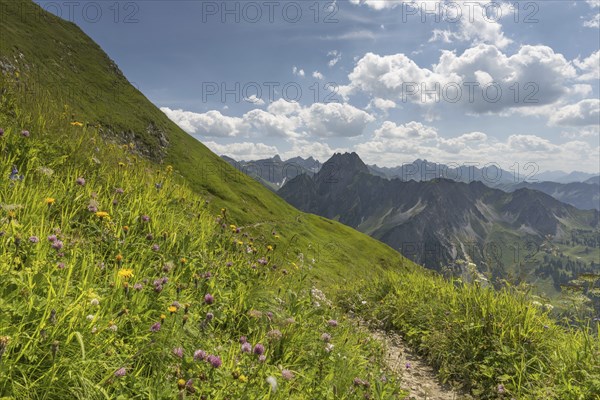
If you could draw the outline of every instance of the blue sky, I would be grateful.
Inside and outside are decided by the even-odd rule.
[[[116,61],[130,81],[181,127],[220,154],[248,160],[280,154],[284,158],[312,155],[324,161],[337,151],[355,151],[368,163],[392,167],[421,157],[432,161],[481,164],[495,163],[505,169],[533,161],[541,170],[600,171],[599,28],[600,0],[507,2],[423,0],[229,1],[78,1],[70,9],[67,1],[38,1],[44,8],[76,23]]]

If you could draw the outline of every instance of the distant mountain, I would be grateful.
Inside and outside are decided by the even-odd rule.
[[[277,155],[271,158],[251,161],[237,161],[230,157],[222,155],[221,158],[234,167],[259,181],[272,190],[277,190],[286,182],[300,175],[305,174],[312,175],[321,169],[321,163],[312,157],[305,159],[301,157],[297,157],[284,161]]]
[[[579,182],[566,183],[548,182],[544,182],[534,183],[524,182],[514,185],[505,186],[500,188],[506,191],[510,192],[524,188],[540,191],[551,196],[560,201],[574,206],[580,209],[593,209],[600,210],[600,185],[592,181],[598,181],[598,177],[588,179],[585,183]]]
[[[585,181],[583,182],[586,183],[591,184],[595,184],[600,185],[600,175],[589,178]]]
[[[475,181],[479,181],[491,187],[506,184],[512,184],[524,180],[525,176],[518,176],[515,172],[511,172],[501,169],[498,165],[491,164],[479,167],[474,165],[449,165],[418,159],[413,162],[394,167],[379,167],[376,165],[369,165],[368,169],[374,175],[389,179],[399,179],[402,181],[408,181],[413,180],[418,182],[439,179],[448,179],[460,182],[469,183]]]
[[[593,178],[598,179],[598,174],[586,173],[587,172],[574,171],[570,173],[567,173],[563,171],[547,171],[534,175],[538,182],[547,181],[562,183],[583,182],[589,179]]]
[[[510,243],[530,243],[538,247],[551,236],[555,240],[566,240],[575,228],[589,233],[598,227],[599,214],[597,210],[583,211],[559,201],[539,191],[522,188],[510,193],[491,188],[478,181],[464,183],[440,178],[425,182],[390,180],[372,174],[372,169],[365,165],[356,153],[348,154],[336,154],[313,176],[301,175],[288,182],[277,193],[299,209],[337,220],[372,236],[400,251],[406,256],[430,268],[438,269],[458,258],[468,257],[483,265],[490,265],[490,246],[502,247]],[[511,251],[505,247],[504,253],[496,263],[499,267],[498,274],[502,275]]]

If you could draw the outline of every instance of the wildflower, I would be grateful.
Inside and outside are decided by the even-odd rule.
[[[183,258],[180,258],[180,263],[185,264],[187,263],[187,259],[185,257],[181,257]]]
[[[153,244],[151,248],[152,250],[156,252],[159,251],[160,248],[158,244]]]
[[[252,351],[252,347],[250,343],[246,342],[244,343],[243,343],[241,347],[241,351],[244,353],[251,353]]]
[[[21,132],[21,136],[25,137],[29,137],[30,136],[30,132],[27,130],[22,130]]]
[[[272,330],[267,333],[267,337],[271,340],[276,341],[281,339],[282,335],[281,331],[275,329],[273,330]]]
[[[209,355],[207,358],[207,360],[211,365],[214,368],[219,368],[222,364],[222,363],[221,359],[217,356],[213,355]]]
[[[207,321],[211,321],[214,317],[214,314],[210,312],[209,311],[206,315],[206,319]]]
[[[497,387],[498,394],[499,393],[501,394],[505,393],[505,388],[503,384],[499,384]]]
[[[112,321],[109,322],[109,327],[108,327],[111,331],[116,332],[118,329],[117,325]]]
[[[10,337],[8,336],[0,336],[0,362],[2,359],[2,357],[6,350],[10,341]]]
[[[193,394],[195,393],[195,389],[193,386],[193,381],[194,380],[190,379],[185,383],[185,387],[189,394]]]
[[[243,374],[239,376],[238,380],[241,382],[246,383],[248,382],[248,378],[244,375]]]
[[[76,121],[74,121],[70,123],[73,126],[82,127],[83,125],[83,123]]]
[[[115,371],[114,376],[117,377],[122,377],[126,375],[126,368],[124,367],[122,367]]]
[[[202,350],[196,350],[193,357],[195,361],[201,361],[205,359],[206,359],[207,355],[205,354],[207,353]]]
[[[129,230],[129,226],[123,226],[123,231],[127,233]]]
[[[141,218],[142,221],[144,222],[148,222],[150,219],[150,217],[146,215],[143,215]]]
[[[270,386],[273,393],[277,392],[278,384],[277,385],[277,380],[275,377],[271,376],[270,376],[266,378],[266,381]]]
[[[95,316],[96,315],[90,314],[86,316],[86,318],[88,321],[92,321],[95,317]]]
[[[98,211],[95,213],[96,217],[97,217],[101,219],[105,219],[110,220],[110,216],[108,212],[100,211]]]
[[[183,358],[183,348],[179,347],[173,349],[173,354],[179,358]]]
[[[55,203],[55,199],[51,197],[48,197],[44,199],[44,202],[49,206]]]
[[[408,361],[405,365],[406,370],[407,369],[410,369],[411,367],[411,363],[409,362]]]
[[[88,208],[88,211],[94,213],[98,212],[98,208],[95,202],[90,202],[90,203],[87,208]]]
[[[166,172],[168,173],[172,173],[173,171],[173,166],[169,165],[166,168]]]
[[[51,348],[52,355],[54,358],[59,350],[60,341],[56,340],[52,343]]]
[[[259,264],[264,265],[268,264],[268,262],[264,257],[258,260],[258,262]]]
[[[273,250],[273,246],[272,245],[268,245],[267,247],[267,251],[272,251]]]
[[[287,369],[283,369],[281,372],[283,379],[287,380],[288,381],[293,380],[295,376],[293,372]]]
[[[132,269],[123,268],[118,271],[118,276],[121,278],[126,280],[129,279],[134,276],[133,271],[133,269]]]
[[[22,181],[24,178],[24,176],[22,174],[20,175],[17,167],[13,165],[12,169],[11,170],[11,174],[9,175],[9,179],[12,180],[18,180]]]
[[[123,258],[122,254],[119,253],[115,258],[117,262],[120,262],[118,263],[122,262]]]
[[[76,184],[82,186],[84,186],[86,182],[84,178],[82,177],[78,177],[76,180]]]
[[[136,283],[135,285],[134,283],[133,289],[137,291],[141,291],[143,289],[143,285],[140,283]]]
[[[54,242],[53,242],[51,246],[53,248],[57,250],[58,250],[62,249],[63,245],[64,245],[62,241],[58,240]]]
[[[61,262],[62,263],[58,263],[57,266],[58,269],[63,269],[65,268],[65,264]]]
[[[155,333],[156,332],[160,331],[161,327],[161,323],[160,322],[156,322],[150,327],[150,331]]]
[[[55,235],[49,235],[47,238],[49,242],[53,243],[54,242],[57,240],[57,236]]]
[[[240,344],[248,343],[247,342],[247,337],[245,336],[241,336],[239,340]]]
[[[214,298],[211,294],[207,294],[204,296],[204,300],[206,304],[210,305],[214,303]]]
[[[35,244],[39,243],[39,238],[36,236],[31,236],[29,239],[30,242],[34,244]]]
[[[328,354],[329,353],[333,350],[334,346],[333,344],[329,343],[328,342],[325,346],[325,350]]]
[[[118,189],[115,189],[115,193],[118,194],[124,194],[124,189],[120,188],[116,188]]]
[[[261,344],[259,343],[255,345],[253,349],[253,353],[260,356],[264,354],[265,350],[264,346]]]
[[[163,314],[161,314],[160,317],[161,322],[165,320],[166,318],[167,317]]]
[[[331,319],[326,323],[331,327],[337,327],[338,325],[338,324],[337,320]]]
[[[262,363],[264,363],[266,361],[266,357],[265,355],[261,355],[258,357],[258,361]]]
[[[323,333],[321,336],[321,340],[327,343],[329,343],[331,340],[331,335],[327,333]]]
[[[186,386],[186,381],[183,379],[179,379],[177,382],[178,388],[179,390],[183,390]]]
[[[153,240],[154,238],[154,236],[150,233],[146,235],[146,239],[149,241]]]
[[[96,298],[95,298],[91,300],[90,303],[93,306],[99,306],[99,300]]]

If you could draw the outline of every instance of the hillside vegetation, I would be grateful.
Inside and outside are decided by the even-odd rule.
[[[382,346],[356,325],[357,317],[400,332],[440,370],[440,376],[482,399],[597,399],[600,391],[600,346],[593,330],[562,327],[526,296],[508,292],[497,293],[478,285],[446,280],[411,263],[387,246],[338,223],[299,212],[250,178],[223,179],[221,174],[201,173],[204,161],[229,174],[236,171],[174,125],[125,80],[103,52],[75,26],[42,12],[31,2],[1,1],[5,22],[0,51],[0,398],[7,399],[360,399],[405,399],[401,378],[386,371]],[[35,24],[21,18],[19,6],[41,16]],[[94,99],[85,84],[90,81],[101,93]],[[114,82],[121,83],[123,96],[114,96]]]

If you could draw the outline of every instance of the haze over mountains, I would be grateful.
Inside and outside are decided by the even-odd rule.
[[[470,183],[476,181],[480,182],[490,187],[500,189],[506,192],[511,192],[524,188],[540,191],[551,196],[560,201],[584,210],[591,209],[600,210],[600,176],[577,171],[568,173],[558,171],[538,173],[535,164],[515,165],[515,169],[511,171],[504,170],[491,163],[485,166],[467,165],[454,166],[418,159],[413,162],[394,167],[379,167],[375,165],[367,165],[367,173],[387,179],[398,179],[402,181],[427,181],[435,179],[446,179],[459,182]],[[278,155],[271,158],[252,161],[237,161],[227,156],[220,157],[239,170],[253,177],[272,190],[278,190],[287,182],[301,174],[312,176],[321,169],[323,164],[311,157],[307,159],[297,157],[284,161]],[[564,183],[544,181],[544,177],[555,176]]]

